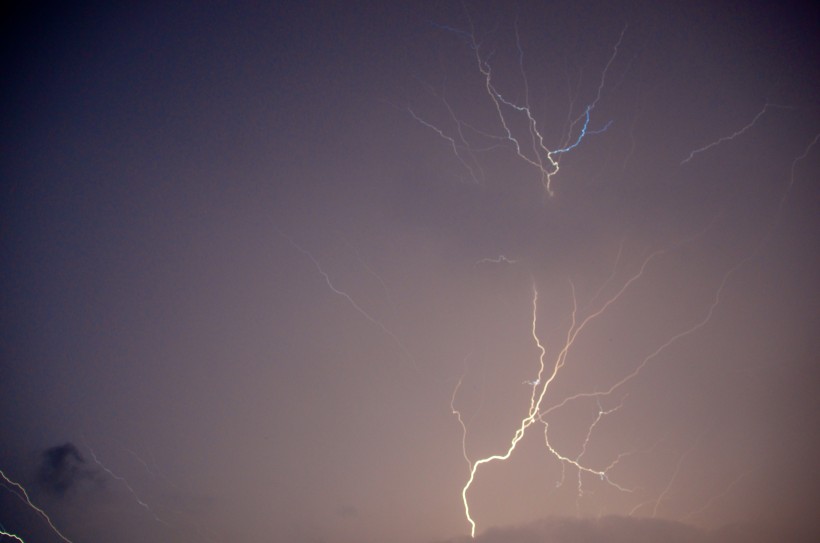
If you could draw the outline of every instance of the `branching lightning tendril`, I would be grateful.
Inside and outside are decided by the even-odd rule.
[[[763,107],[749,123],[728,136],[724,136],[715,141],[704,146],[691,151],[687,157],[681,161],[680,165],[683,165],[691,161],[695,156],[736,138],[742,135],[755,126],[757,122],[767,111],[771,107],[785,108],[788,107],[774,104],[766,103]]]
[[[34,504],[32,502],[27,492],[23,486],[12,480],[0,469],[0,477],[2,477],[5,482],[16,488],[20,492],[19,497],[23,498],[26,504],[43,518],[55,534],[67,543],[74,543],[64,535],[53,523],[50,517],[40,508]],[[8,535],[22,541],[20,538],[12,534],[7,533],[3,535]]]
[[[328,288],[335,294],[343,298],[360,314],[371,323],[376,326],[391,338],[411,364],[414,370],[418,371],[418,366],[415,359],[398,336],[380,321],[374,317],[358,304],[351,295],[335,286],[329,275],[322,267],[316,258],[308,251],[298,244],[289,236],[280,230],[278,233],[287,240],[290,245],[310,260],[318,272],[323,277]]]
[[[86,443],[86,447],[95,463],[106,473],[115,480],[123,484],[132,496],[138,505],[144,509],[158,522],[167,525],[169,524],[159,517],[147,503],[141,499],[129,482],[123,477],[115,473],[101,462],[93,449]]]
[[[552,180],[559,170],[559,156],[577,148],[588,135],[603,133],[611,125],[612,121],[597,129],[590,129],[591,113],[601,98],[608,72],[617,55],[627,27],[624,27],[603,70],[595,98],[586,107],[581,115],[571,122],[563,146],[553,149],[547,143],[529,101],[529,86],[524,68],[524,54],[516,26],[516,44],[519,54],[519,66],[524,88],[523,105],[504,97],[493,81],[493,74],[488,55],[482,55],[481,46],[477,39],[472,19],[467,15],[470,26],[470,33],[438,25],[442,29],[455,32],[461,37],[469,36],[470,47],[474,53],[476,65],[483,81],[483,86],[495,112],[495,118],[501,129],[503,135],[490,135],[476,129],[475,132],[491,139],[505,142],[511,146],[516,156],[537,170],[543,187],[548,196],[553,196]],[[410,107],[406,108],[410,115],[422,125],[434,131],[443,139],[449,143],[455,156],[468,172],[473,180],[479,182],[476,170],[480,168],[474,158],[469,161],[464,158],[463,152],[473,153],[475,149],[467,142],[461,126],[469,126],[458,118],[447,101],[442,98],[451,118],[456,123],[459,140],[431,122],[422,118]],[[518,134],[512,127],[512,115],[523,115],[527,129],[526,134]],[[583,120],[581,128],[573,138],[574,127]]]
[[[467,427],[455,403],[465,375],[460,378],[453,391],[450,406],[462,429],[462,454],[469,468],[469,475],[461,491],[464,512],[473,538],[476,533],[476,522],[470,507],[469,495],[483,466],[508,460],[531,426],[537,422],[543,424],[544,443],[550,455],[559,461],[562,468],[561,485],[564,479],[564,467],[569,466],[577,470],[578,500],[584,494],[582,473],[594,475],[607,484],[623,492],[632,492],[630,488],[611,479],[609,473],[625,457],[638,451],[621,452],[603,469],[587,466],[583,460],[593,433],[602,420],[622,407],[625,395],[617,406],[605,410],[600,403],[637,378],[644,368],[678,343],[707,327],[719,307],[729,280],[758,253],[773,231],[794,183],[796,166],[820,140],[819,133],[792,163],[789,180],[775,211],[772,222],[755,249],[726,269],[715,286],[711,299],[701,315],[652,349],[627,372],[603,390],[584,391],[568,395],[549,406],[545,405],[551,385],[558,377],[575,342],[588,325],[606,312],[643,276],[651,263],[672,249],[658,249],[644,259],[638,270],[627,279],[616,292],[584,317],[580,317],[574,284],[570,283],[572,302],[571,321],[560,349],[549,365],[544,361],[548,353],[537,331],[539,290],[533,280],[531,335],[538,352],[538,369],[533,378],[523,382],[531,388],[529,410],[517,425],[507,447],[498,453],[472,460],[467,449]],[[617,55],[626,31],[624,27],[602,72],[594,99],[568,125],[563,144],[557,147],[546,145],[543,133],[530,104],[530,88],[524,68],[524,54],[516,24],[515,35],[523,97],[520,103],[505,97],[497,86],[490,60],[492,56],[483,50],[468,12],[469,31],[439,27],[469,41],[484,93],[488,98],[501,134],[492,135],[473,129],[474,133],[511,147],[516,157],[539,171],[544,190],[551,197],[554,193],[552,182],[559,169],[559,157],[578,148],[587,136],[604,132],[611,125],[611,121],[596,129],[590,128],[592,113],[602,97],[607,75]],[[595,400],[598,410],[586,433],[579,452],[573,456],[561,452],[550,443],[548,416],[571,403],[585,398]],[[407,108],[413,118],[448,142],[457,158],[475,180],[478,167],[473,147],[461,129],[468,124],[460,120],[448,102],[441,99],[457,129],[453,135]],[[791,109],[787,107],[766,102],[750,122],[731,134],[693,150],[679,165],[685,165],[697,156],[747,133],[772,108]],[[637,504],[630,514],[652,503],[652,516],[656,516],[660,507],[676,480],[686,458],[700,443],[699,437],[688,450],[680,454],[669,481],[656,498]],[[592,298],[592,305],[615,278],[623,251],[622,241],[612,273]],[[475,263],[515,263],[502,255],[497,258],[484,258]],[[708,507],[715,499],[729,491],[744,475],[740,475],[703,507]],[[690,243],[711,228],[711,223],[705,230],[675,245]],[[515,132],[513,120],[527,127],[525,133]],[[635,137],[626,159],[633,153]]]

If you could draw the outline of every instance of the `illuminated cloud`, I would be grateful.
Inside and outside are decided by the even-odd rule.
[[[715,530],[707,530],[671,520],[612,516],[593,519],[561,518],[556,517],[544,519],[519,526],[492,528],[472,539],[460,538],[449,540],[445,543],[465,543],[472,541],[479,543],[700,543],[775,543],[779,541],[788,541],[796,543],[810,543],[810,535],[801,534],[799,530],[784,528],[777,529],[753,524],[738,524],[725,526]]]

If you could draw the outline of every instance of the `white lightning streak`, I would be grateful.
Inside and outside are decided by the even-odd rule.
[[[598,400],[597,407],[598,405],[598,411],[594,420],[590,426],[583,443],[580,452],[576,458],[576,461],[580,461],[581,458],[586,452],[587,447],[594,429],[604,416],[611,414],[619,410],[624,405],[622,403],[611,409],[607,410],[603,410]]]
[[[704,505],[688,514],[683,520],[688,520],[703,513],[711,507],[715,501],[729,493],[735,486],[753,470],[749,469],[741,473],[733,479],[729,483],[722,491],[710,497],[704,504]]]
[[[789,181],[782,196],[775,214],[774,223],[771,230],[775,228],[779,219],[782,214],[782,210],[795,182],[795,171],[798,163],[806,158],[812,149],[820,140],[820,133],[818,133],[807,146],[802,154],[794,159],[791,165]]]
[[[584,125],[574,144],[551,150],[545,143],[543,135],[530,106],[530,94],[529,85],[524,67],[524,54],[521,45],[517,22],[515,26],[516,45],[518,52],[519,68],[523,82],[524,92],[523,104],[518,104],[504,97],[494,83],[488,57],[483,57],[476,37],[474,24],[470,15],[466,13],[470,28],[469,33],[446,27],[442,27],[469,37],[470,48],[474,51],[477,67],[484,80],[484,87],[490,100],[494,106],[496,119],[503,130],[504,135],[500,137],[486,134],[481,131],[476,132],[490,138],[508,142],[513,148],[516,155],[525,162],[539,171],[541,178],[541,182],[548,196],[553,196],[554,192],[551,186],[553,176],[558,173],[559,167],[557,156],[569,151],[579,144],[587,133],[596,133],[603,130],[587,131],[591,111],[601,98],[608,72],[617,55],[627,27],[624,27],[609,59],[602,72],[600,81],[594,101],[585,108],[584,112],[569,125],[565,143],[569,142],[573,135],[575,126],[583,119]],[[469,172],[471,177],[477,182],[476,168],[480,168],[462,130],[462,126],[469,126],[458,119],[447,101],[442,99],[452,119],[456,124],[460,143],[455,138],[433,124],[421,118],[412,109],[406,108],[412,117],[423,125],[435,131],[440,137],[448,142],[457,158]],[[512,130],[507,116],[504,111],[507,108],[525,116],[530,148],[526,153],[524,149],[527,142],[523,142]],[[461,154],[462,149],[470,153],[474,167]]]
[[[455,398],[466,374],[466,366],[465,371],[459,379],[455,388],[452,394],[450,405],[452,414],[456,416],[459,423],[462,429],[462,444],[461,442],[463,456],[470,470],[472,470],[472,463],[466,451],[466,445],[467,429],[465,423],[462,418],[460,411],[455,408]]]
[[[2,528],[0,528],[0,536],[6,536],[10,538],[14,539],[20,542],[21,543],[25,543],[25,541],[21,538],[15,534],[6,531]]]
[[[474,461],[469,478],[462,490],[462,498],[467,519],[471,526],[471,536],[475,537],[475,523],[470,514],[467,493],[475,479],[478,468],[482,465],[497,461],[505,461],[511,456],[517,445],[524,436],[528,427],[537,421],[542,422],[545,426],[544,434],[546,446],[553,455],[563,463],[567,463],[582,471],[593,474],[622,491],[632,491],[611,481],[605,471],[597,470],[581,465],[578,461],[561,454],[550,445],[547,434],[547,423],[543,417],[558,406],[541,413],[541,406],[551,383],[555,380],[577,338],[587,325],[601,315],[613,304],[618,301],[635,282],[642,278],[649,264],[659,256],[666,253],[669,249],[658,249],[648,256],[637,271],[626,281],[617,292],[603,303],[598,309],[587,316],[578,324],[577,319],[577,301],[574,284],[570,282],[573,305],[571,320],[564,343],[554,362],[549,377],[544,380],[546,350],[537,334],[537,313],[538,291],[533,284],[532,337],[540,353],[538,374],[534,382],[540,383],[541,389],[536,398],[537,386],[533,386],[529,411],[514,434],[509,446],[504,454],[497,454]],[[701,236],[711,227],[711,222],[705,229],[676,245],[687,243]],[[690,330],[670,340],[669,345],[683,335],[687,335],[695,330]],[[718,292],[717,300],[728,277],[727,273]],[[708,313],[707,322],[714,310],[715,302]],[[590,393],[586,396],[601,396],[605,393]]]
[[[410,353],[396,334],[362,308],[349,294],[335,286],[327,272],[322,267],[316,258],[308,251],[295,242],[290,236],[281,231],[277,232],[287,240],[289,244],[309,259],[323,278],[331,291],[347,300],[351,306],[371,323],[375,325],[391,338],[411,363],[415,371],[419,371],[418,366],[414,357]]]
[[[142,500],[133,488],[125,478],[116,474],[102,463],[96,455],[93,449],[87,444],[85,446],[89,451],[95,463],[109,475],[114,479],[122,483],[128,490],[134,498],[137,503],[143,508],[158,522],[170,526],[167,522],[158,517],[148,504]]]
[[[602,97],[602,93],[605,85],[606,76],[617,55],[627,29],[628,25],[625,25],[622,30],[618,40],[613,48],[613,52],[603,70],[601,74],[601,78],[595,99],[590,104],[587,108],[591,111],[593,110]],[[581,114],[572,122],[569,128],[569,133],[585,116],[585,114]],[[570,141],[570,135],[568,134],[566,142]]]
[[[620,243],[617,255],[610,275],[607,279],[601,286],[596,293],[591,299],[589,303],[592,304],[596,301],[601,294],[609,285],[615,276],[622,256],[625,240],[622,239]]]
[[[537,334],[537,313],[538,291],[533,285],[532,336],[539,351],[539,370],[535,382],[542,383],[540,393],[536,399],[538,386],[533,386],[529,411],[516,431],[506,452],[477,460],[473,463],[469,479],[461,491],[466,516],[471,526],[471,536],[475,537],[475,523],[470,514],[467,493],[475,478],[478,469],[481,465],[496,461],[504,461],[509,458],[519,442],[524,436],[528,427],[537,421],[545,423],[545,443],[552,454],[561,461],[568,463],[583,471],[594,474],[621,490],[629,490],[612,482],[603,471],[595,470],[584,466],[574,459],[562,455],[550,445],[547,434],[548,425],[539,414],[540,406],[544,399],[549,386],[556,377],[560,369],[564,364],[568,353],[579,333],[595,318],[605,311],[610,305],[616,301],[631,284],[642,276],[647,265],[656,256],[665,251],[659,250],[648,257],[638,272],[626,282],[624,286],[597,311],[586,317],[579,325],[576,321],[577,307],[574,285],[570,282],[573,302],[572,321],[563,347],[557,357],[549,377],[543,381],[543,374],[546,368],[544,361],[546,350]]]
[[[611,414],[618,410],[622,407],[623,403],[609,410],[604,410],[601,405],[599,400],[596,399],[598,410],[595,418],[589,427],[579,454],[575,458],[575,462],[580,464],[581,459],[586,452],[589,441],[595,428],[604,416]],[[580,468],[577,472],[576,514],[580,515],[580,504],[581,498],[584,494],[583,487],[583,480],[582,476],[583,472]],[[605,469],[598,475],[603,481],[608,470],[618,462],[624,453],[622,453]],[[562,468],[562,480],[564,473]]]
[[[141,464],[143,465],[147,473],[152,477],[156,478],[157,476],[150,468],[147,462],[143,459],[136,453],[128,448],[123,446],[122,448],[133,457]]]
[[[691,151],[688,157],[681,161],[680,165],[684,165],[693,159],[695,155],[699,154],[728,141],[730,141],[743,134],[754,126],[770,107],[777,107],[784,108],[787,106],[780,106],[768,103],[767,102],[754,118],[746,125],[729,136],[725,136],[700,148]]]
[[[795,170],[797,163],[805,159],[811,150],[820,140],[820,134],[817,134],[807,146],[802,154],[794,159],[791,166],[789,182],[780,201],[779,205],[774,217],[774,223],[767,233],[760,241],[754,250],[725,273],[716,291],[712,302],[703,318],[690,327],[673,336],[642,360],[640,364],[629,374],[605,391],[579,393],[566,398],[561,402],[544,411],[544,415],[562,407],[568,403],[580,398],[599,397],[607,396],[636,377],[647,364],[676,342],[692,334],[707,325],[720,302],[723,290],[731,276],[747,263],[754,258],[766,242],[774,229],[777,221],[782,213],[782,209],[795,181]]]
[[[679,473],[684,460],[699,444],[705,432],[701,432],[701,433],[692,444],[692,446],[682,453],[679,458],[674,472],[667,485],[660,494],[655,502],[653,509],[652,518],[656,517],[659,506],[673,485]]]
[[[582,398],[595,398],[607,396],[636,377],[648,363],[678,341],[694,333],[704,327],[711,319],[720,302],[723,291],[731,275],[752,257],[747,257],[726,272],[704,317],[688,328],[676,334],[657,348],[640,362],[633,371],[611,386],[605,391],[579,393],[568,397],[559,403],[551,407],[544,412],[544,416],[562,407],[572,401]]]
[[[652,512],[652,517],[655,518],[659,507],[661,503],[671,488],[679,473],[684,460],[688,451],[680,455],[674,471],[666,486],[659,495],[657,499],[655,500]]]
[[[43,510],[32,503],[28,494],[23,486],[12,480],[0,469],[0,475],[6,482],[20,490],[20,491],[25,499],[26,504],[44,518],[53,531],[64,541],[67,543],[74,543],[60,532],[53,523],[48,515]]]
[[[632,492],[632,490],[622,486],[612,481],[607,474],[605,470],[596,470],[583,465],[578,461],[561,454],[550,444],[548,437],[548,424],[544,423],[545,428],[544,431],[545,444],[549,451],[559,460],[575,467],[580,472],[585,472],[595,475],[617,489],[624,492]]]
[[[460,145],[456,142],[454,138],[448,135],[441,129],[418,116],[412,109],[408,107],[406,109],[414,119],[423,125],[435,131],[442,138],[449,142],[454,154],[461,163],[469,172],[471,177],[476,184],[479,184],[479,180],[473,168],[461,155],[459,151]],[[470,148],[465,146],[466,150]],[[456,121],[459,125],[461,124],[457,121]]]
[[[388,303],[394,311],[397,309],[386,283],[383,279],[377,272],[377,271],[370,266],[361,255],[357,248],[344,239],[343,241],[354,253],[358,261],[365,269],[369,273],[378,280],[382,288]]]
[[[494,258],[483,258],[477,261],[476,265],[487,263],[500,264],[502,263],[507,264],[515,264],[519,262],[519,261],[515,259],[511,259],[503,255],[499,255],[498,257]]]

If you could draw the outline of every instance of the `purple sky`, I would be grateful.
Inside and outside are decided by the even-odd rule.
[[[138,542],[449,543],[475,541],[512,543],[818,541],[820,484],[818,425],[820,373],[820,183],[820,51],[815,40],[818,10],[787,3],[510,2],[259,2],[111,6],[42,4],[4,11],[2,39],[0,242],[0,471],[0,542]]]

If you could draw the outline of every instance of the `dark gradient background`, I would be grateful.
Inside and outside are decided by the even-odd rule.
[[[599,471],[624,455],[606,474],[623,492],[594,475],[581,474],[548,452],[541,423],[530,427],[508,462],[482,465],[468,495],[479,542],[817,541],[820,482],[818,427],[820,354],[820,177],[818,13],[801,3],[733,2],[382,2],[158,3],[152,5],[28,4],[3,9],[0,248],[0,468],[8,479],[0,490],[0,526],[29,543],[62,541],[9,481],[19,482],[70,542],[444,542],[470,537],[460,493],[470,475],[451,398],[466,424],[466,453],[471,460],[505,452],[527,409],[540,355],[532,335],[533,287],[539,291],[536,329],[551,368],[572,323],[574,288],[578,321],[597,310],[646,264],[643,275],[579,334],[542,406],[551,408],[573,394],[605,391],[668,341],[704,322],[651,359],[632,380],[608,395],[571,401],[548,416],[550,444]],[[580,124],[570,125],[593,102],[589,130],[610,126],[563,155],[548,198],[537,170],[516,156],[495,113],[469,39],[471,22],[498,91],[515,104],[529,103],[547,148],[557,149],[578,136]],[[503,113],[520,136],[528,131],[522,115],[507,107]],[[455,152],[446,137],[458,137],[456,117],[471,148]],[[720,142],[683,163],[691,151]]]

